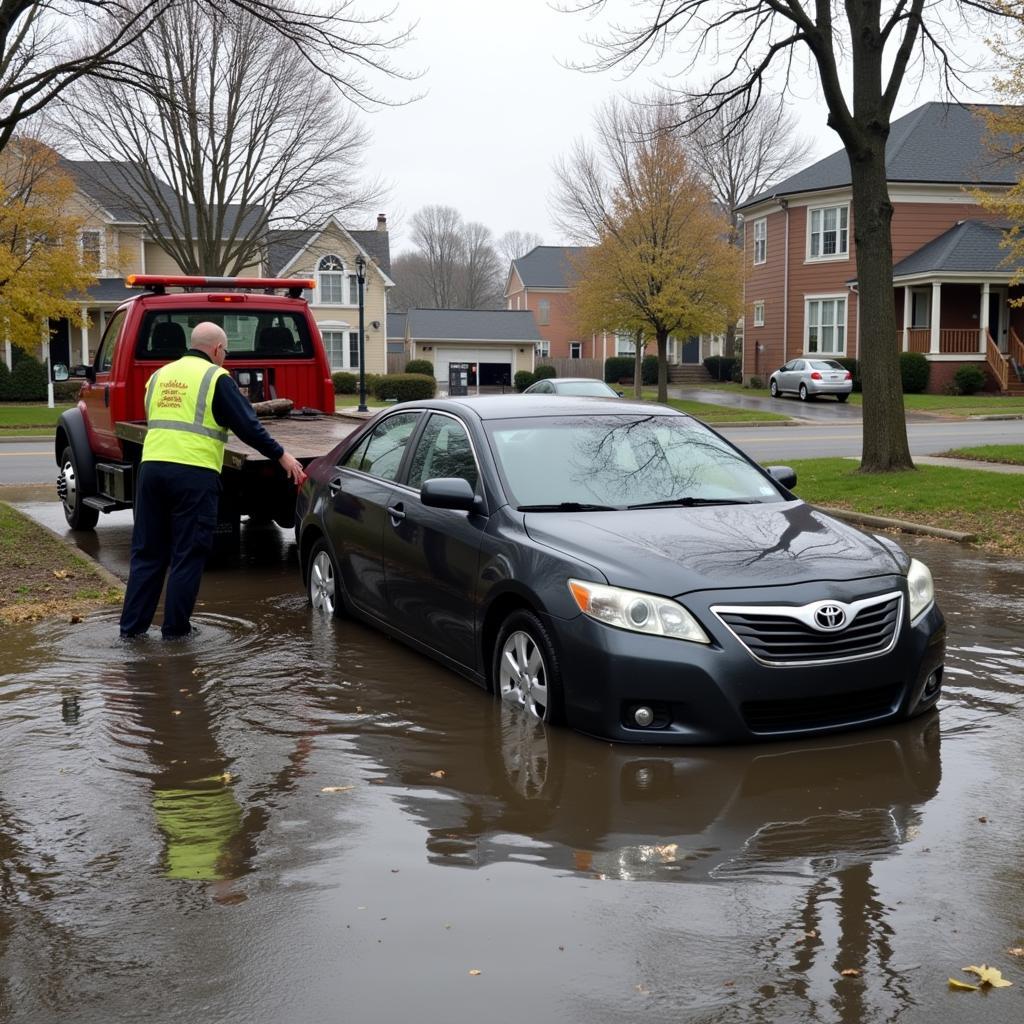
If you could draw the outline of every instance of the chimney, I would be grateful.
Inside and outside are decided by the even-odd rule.
[[[379,213],[377,219],[377,223],[376,230],[382,232],[387,232],[387,219],[385,214]]]

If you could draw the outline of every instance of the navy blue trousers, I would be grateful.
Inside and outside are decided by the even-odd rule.
[[[187,635],[207,556],[212,547],[221,487],[219,473],[209,469],[159,461],[142,462],[136,489],[130,570],[120,622],[121,636],[134,636],[146,632],[153,620],[166,576],[167,580],[162,633],[165,638]]]

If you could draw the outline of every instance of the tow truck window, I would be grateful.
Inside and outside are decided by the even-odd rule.
[[[197,310],[149,311],[145,316],[136,345],[136,358],[142,360],[172,360],[182,356],[189,346],[192,329],[201,322],[212,322],[221,326],[227,336],[229,359],[294,359],[311,358],[313,354],[312,342],[304,316],[282,311],[228,313],[207,308]]]
[[[108,323],[101,342],[96,358],[96,372],[109,372],[112,366],[116,344],[121,328],[127,314],[123,310],[116,313]]]

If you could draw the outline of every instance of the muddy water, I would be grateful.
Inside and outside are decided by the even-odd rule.
[[[319,1022],[472,1021],[924,1022],[1020,1020],[1024,965],[1004,951],[1024,944],[1021,859],[1024,693],[1024,566],[1004,564],[942,544],[907,544],[933,566],[951,628],[947,686],[940,713],[902,727],[798,744],[687,751],[616,747],[562,731],[531,726],[466,683],[358,624],[312,620],[295,583],[294,556],[284,535],[273,529],[246,536],[245,572],[225,567],[207,574],[195,641],[118,643],[115,616],[17,630],[0,636],[0,1020],[16,1022]],[[1016,987],[987,993],[949,993],[946,978],[982,961],[1001,967]],[[116,551],[121,540],[99,532],[97,544]]]

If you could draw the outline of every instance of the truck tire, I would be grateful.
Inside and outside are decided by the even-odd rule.
[[[72,530],[86,531],[95,529],[100,514],[97,509],[84,505],[85,495],[81,486],[77,460],[72,446],[68,445],[64,448],[61,458],[58,479],[58,494],[61,500],[66,521]]]

